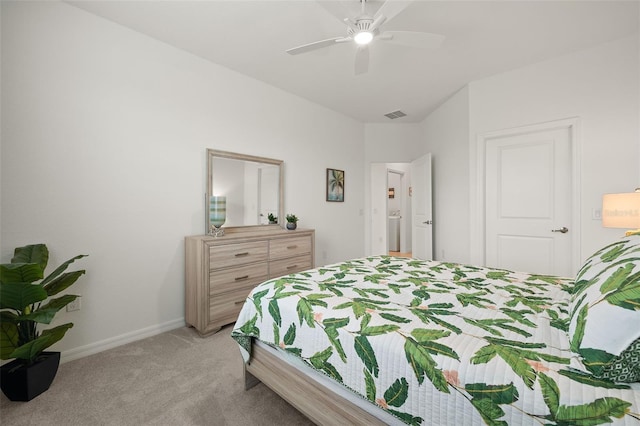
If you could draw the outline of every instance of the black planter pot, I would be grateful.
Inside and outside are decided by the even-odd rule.
[[[43,352],[39,360],[27,367],[18,360],[0,366],[0,386],[4,394],[12,401],[29,401],[48,390],[56,375],[60,360],[60,352]]]

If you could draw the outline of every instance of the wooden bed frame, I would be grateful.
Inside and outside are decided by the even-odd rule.
[[[319,425],[385,425],[387,424],[353,403],[340,397],[328,388],[315,380],[311,380],[262,347],[253,344],[250,362],[245,364],[244,374],[245,380],[245,389],[249,389],[261,381],[315,423]]]

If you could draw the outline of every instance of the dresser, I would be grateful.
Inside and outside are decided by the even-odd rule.
[[[232,228],[225,230],[225,236],[215,238],[207,235],[185,237],[185,248],[186,322],[195,328],[202,335],[215,333],[224,325],[235,322],[246,297],[253,288],[265,280],[309,269],[314,267],[314,247],[315,231],[306,229],[284,230],[276,226],[264,227]]]

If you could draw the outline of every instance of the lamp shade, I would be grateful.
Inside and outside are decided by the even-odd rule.
[[[640,192],[629,193],[607,194],[603,195],[602,216],[602,223],[604,227],[633,229],[634,228],[640,228]]]
[[[216,227],[220,227],[225,223],[226,219],[226,196],[211,196],[209,204],[209,218],[210,224]]]

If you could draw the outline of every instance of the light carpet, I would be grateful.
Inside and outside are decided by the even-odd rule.
[[[3,425],[261,425],[312,425],[310,421],[263,384],[244,391],[242,359],[237,344],[229,337],[233,326],[227,326],[213,336],[201,338],[194,329],[184,327],[83,358],[62,364],[50,389],[30,402],[11,402],[2,394],[0,402],[0,420]]]

